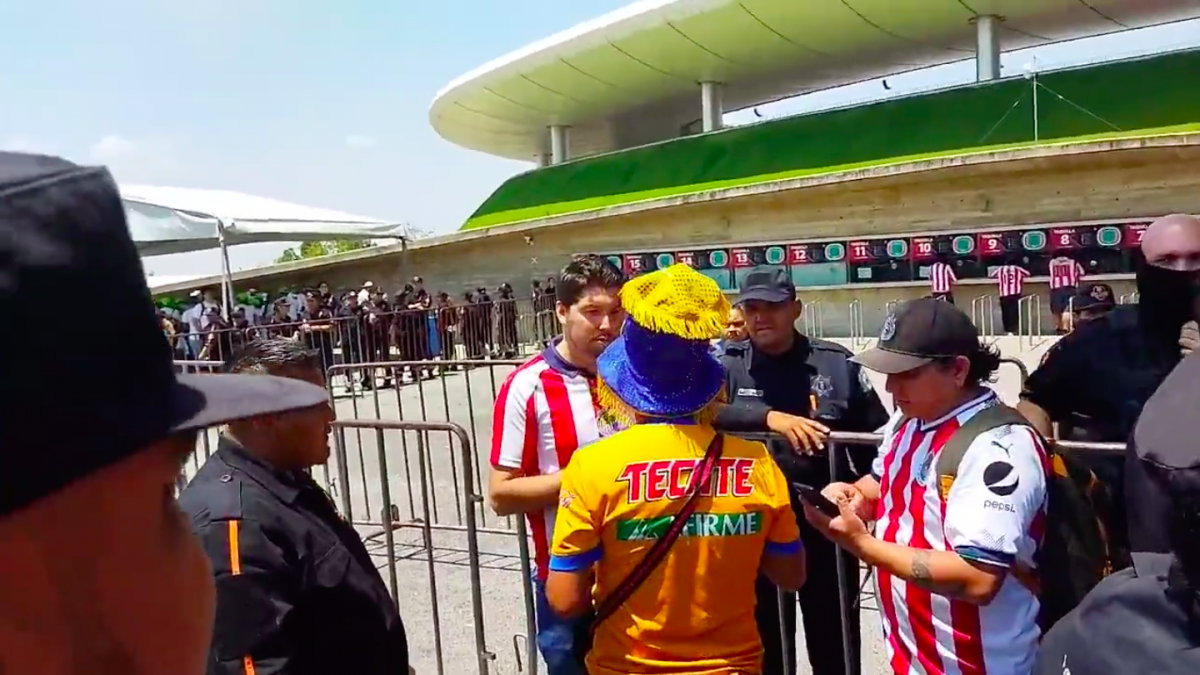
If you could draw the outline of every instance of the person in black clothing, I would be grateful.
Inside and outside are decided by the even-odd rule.
[[[329,497],[305,471],[328,460],[332,407],[325,405],[281,415],[229,423],[216,450],[178,499],[212,564],[216,584],[217,610],[208,668],[208,675],[344,673],[391,675],[408,673],[408,648],[404,626],[391,596],[357,532],[337,511]],[[280,376],[319,385],[324,384],[320,355],[295,341],[265,338],[249,343],[229,368],[236,373]]]
[[[485,287],[478,287],[476,290],[476,295],[475,299],[478,304],[480,313],[479,319],[481,339],[485,346],[483,351],[489,354],[495,352],[495,341],[493,333],[494,322],[494,304]]]
[[[234,347],[234,336],[235,328],[223,317],[219,307],[210,307],[206,315],[208,322],[204,330],[204,344],[199,355],[200,360],[208,360],[218,362],[225,362],[232,354]]]
[[[499,298],[496,302],[497,324],[497,350],[499,358],[510,359],[516,358],[518,353],[517,314],[517,308],[512,287],[507,283],[502,283],[498,289]]]
[[[1081,325],[1054,345],[1025,383],[1017,409],[1045,436],[1054,437],[1053,425],[1058,424],[1058,439],[1100,442],[1124,442],[1130,437],[1145,403],[1191,347],[1188,336],[1194,334],[1200,288],[1200,219],[1184,215],[1172,215],[1155,220],[1144,233],[1137,275],[1139,305],[1119,305],[1105,315]],[[1112,495],[1116,513],[1108,527],[1115,547],[1136,551],[1161,551],[1161,545],[1138,540],[1144,530],[1126,528],[1124,485],[1124,455],[1093,450],[1081,455]]]
[[[296,332],[296,327],[295,323],[290,316],[290,309],[286,298],[279,298],[272,304],[272,312],[265,322],[267,328],[266,333],[271,336],[276,337],[292,338]]]
[[[356,293],[351,292],[346,294],[337,311],[336,331],[340,339],[344,363],[349,364],[364,363],[365,343],[366,315],[365,310],[359,303]],[[370,389],[373,385],[373,377],[369,377],[370,373],[360,369],[359,378],[363,389]],[[353,372],[348,372],[346,393],[353,393]]]
[[[1043,637],[1034,675],[1109,675],[1115,673],[1141,673],[1157,675],[1193,675],[1200,672],[1200,440],[1200,418],[1196,415],[1200,392],[1200,354],[1187,357],[1164,381],[1146,405],[1129,444],[1130,463],[1127,469],[1127,503],[1132,527],[1147,527],[1149,535],[1161,542],[1162,552],[1134,552],[1132,567],[1112,574],[1091,590],[1079,606],[1053,626]]]
[[[334,329],[333,314],[327,305],[323,303],[320,294],[314,291],[306,293],[306,305],[301,315],[300,331],[305,345],[318,352],[321,358],[322,373],[335,364],[334,355]]]
[[[392,329],[394,318],[392,308],[385,298],[382,289],[375,287],[371,289],[370,300],[366,308],[366,322],[365,331],[367,351],[367,358],[378,363],[383,363],[391,361],[391,351]],[[382,384],[383,388],[391,388],[393,381],[392,369],[388,368],[383,375],[384,379]],[[373,374],[366,374],[367,380],[373,383],[374,379]]]
[[[432,361],[432,354],[429,336],[428,311],[431,305],[430,297],[422,286],[407,283],[404,290],[407,300],[402,317],[407,338],[411,344],[411,359],[423,363]],[[435,372],[432,366],[411,366],[413,381],[422,376],[433,377]],[[420,277],[414,277],[414,282],[418,284],[422,281]]]
[[[886,423],[889,415],[860,367],[849,361],[851,353],[840,345],[803,336],[794,327],[802,312],[792,281],[785,269],[749,273],[742,285],[740,301],[750,340],[727,345],[721,360],[726,370],[726,389],[730,404],[721,409],[716,419],[716,428],[733,433],[779,434],[767,440],[769,449],[788,480],[821,488],[831,481],[829,458],[822,445],[829,430],[874,432]],[[814,675],[838,675],[859,671],[858,564],[851,556],[842,556],[849,623],[846,627],[851,664],[844,664],[837,564],[837,548],[802,518],[802,506],[794,493],[792,499],[807,552],[809,581],[798,594],[784,594],[784,631],[788,634],[788,669],[784,667],[777,589],[763,577],[756,586],[758,601],[756,615],[764,648],[764,675],[779,675],[795,671],[796,596],[802,609],[809,660]],[[869,446],[849,446],[847,456],[838,455],[838,480],[854,480],[869,472],[876,448]]]
[[[458,308],[454,307],[453,303],[448,293],[444,292],[438,292],[434,309],[436,313],[439,333],[439,341],[441,348],[441,360],[446,361],[452,361],[457,360],[457,337],[460,333]],[[441,366],[441,372],[445,372],[446,366]]]

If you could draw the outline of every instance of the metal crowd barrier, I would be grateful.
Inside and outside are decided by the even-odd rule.
[[[804,304],[802,316],[805,334],[811,337],[818,338],[824,338],[824,325],[823,306],[820,300]]]
[[[336,316],[325,319],[301,320],[277,320],[270,316],[256,323],[192,333],[180,332],[167,337],[178,361],[223,361],[250,339],[261,336],[283,337],[303,340],[321,351],[324,367],[345,363],[389,360],[414,361],[441,358],[445,360],[519,357],[549,342],[560,331],[551,303],[503,299],[490,302],[374,313],[365,307],[362,317]]]
[[[972,299],[970,310],[970,317],[982,337],[991,337],[996,335],[995,297],[991,295],[983,295]]]
[[[865,330],[862,303],[861,299],[856,299],[849,303],[850,336],[851,344],[851,349],[855,351],[864,347],[869,343],[865,335]]]
[[[1043,319],[1041,296],[1035,293],[1021,298],[1018,302],[1018,337],[1023,349],[1034,349],[1044,343],[1047,337],[1043,335],[1042,317]]]

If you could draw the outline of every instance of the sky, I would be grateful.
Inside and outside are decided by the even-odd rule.
[[[203,0],[197,3],[162,0],[0,0],[0,119],[0,149],[54,153],[76,161],[108,165],[120,183],[232,190],[398,222],[438,234],[453,232],[502,181],[530,165],[462,149],[438,137],[428,122],[428,107],[437,91],[457,76],[520,47],[627,4],[627,0],[399,0]],[[889,78],[888,91],[877,80],[727,115],[733,125],[971,81],[975,65],[967,63]],[[1200,23],[1194,23],[1036,50],[1039,70],[1200,44]],[[146,270],[159,276],[216,274],[219,256],[212,251],[145,259]],[[271,263],[284,245],[260,244],[232,248],[231,263],[235,270]],[[1019,72],[1033,55],[1017,53],[1004,56],[1005,75]]]

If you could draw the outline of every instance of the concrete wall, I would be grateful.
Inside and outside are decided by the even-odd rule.
[[[530,280],[554,275],[575,253],[762,243],[809,238],[847,239],[851,237],[1158,215],[1173,212],[1200,212],[1200,146],[1181,145],[1080,154],[1047,155],[1013,161],[953,166],[917,173],[875,177],[719,200],[684,200],[679,205],[545,227],[507,227],[463,233],[410,244],[407,250],[270,275],[242,274],[256,278],[238,283],[240,289],[252,284],[268,290],[287,285],[311,285],[324,280],[336,288],[357,288],[367,279],[392,291],[416,273],[424,277],[429,290],[445,290],[458,297],[464,289],[510,282],[523,296]],[[877,332],[887,300],[925,295],[923,285],[873,287],[857,285],[838,289],[804,291],[806,302],[822,302],[827,335],[849,335],[849,304],[861,299],[865,333]],[[959,305],[968,308],[974,294],[994,291],[994,286],[961,286]],[[1116,283],[1118,295],[1131,291],[1126,284]]]

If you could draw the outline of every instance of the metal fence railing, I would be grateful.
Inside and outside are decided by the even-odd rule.
[[[972,299],[969,315],[982,337],[992,337],[996,335],[996,308],[995,296],[989,295],[983,295]]]

